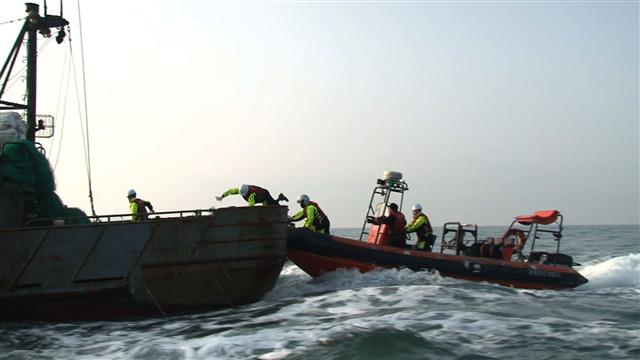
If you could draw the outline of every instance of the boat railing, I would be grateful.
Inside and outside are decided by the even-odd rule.
[[[454,250],[456,255],[460,255],[462,249],[469,246],[469,243],[478,243],[478,228],[477,224],[467,224],[459,222],[448,222],[444,224],[443,229],[440,252],[442,253],[446,250]],[[470,234],[471,238],[465,238],[465,234]],[[453,236],[448,238],[447,234],[453,234]]]
[[[402,208],[404,200],[404,192],[409,190],[407,183],[403,180],[387,179],[377,179],[376,184],[371,195],[367,212],[363,224],[360,235],[359,240],[362,241],[364,236],[370,234],[367,230],[367,224],[369,224],[371,219],[375,217],[378,210],[380,211],[381,215],[386,213],[390,200],[391,194],[396,193],[400,194],[399,205],[399,211],[402,211]],[[381,199],[378,205],[382,204],[382,208],[374,207],[373,203],[377,198]],[[376,242],[377,240],[377,235],[376,236]]]
[[[30,219],[24,224],[28,227],[35,226],[52,226],[74,225],[90,223],[91,224],[109,223],[128,222],[132,222],[132,213],[126,213],[124,214],[115,214],[88,216],[59,217],[43,218],[36,218]],[[135,220],[135,222],[146,222],[166,219],[189,218],[214,215],[216,209],[196,209],[194,210],[180,210],[160,212],[147,213],[148,218],[141,220]]]
[[[522,230],[526,235],[526,242],[529,247],[529,252],[532,253],[535,251],[536,240],[540,239],[542,234],[550,234],[552,238],[556,243],[555,245],[556,249],[555,252],[560,254],[560,245],[562,237],[563,227],[563,216],[559,212],[555,221],[547,224],[541,224],[534,222],[523,224],[516,219],[512,221],[512,222],[508,229],[516,228]]]

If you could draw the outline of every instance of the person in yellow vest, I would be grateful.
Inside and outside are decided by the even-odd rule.
[[[415,232],[418,238],[414,249],[429,251],[432,251],[436,236],[433,233],[433,229],[427,216],[422,211],[422,206],[419,204],[415,204],[412,209],[413,217],[411,224],[408,224],[405,229],[407,233]]]
[[[151,203],[147,201],[137,198],[136,191],[132,189],[128,191],[127,197],[129,201],[131,216],[131,221],[144,220],[148,219],[148,214],[147,207],[151,213],[155,212]]]
[[[271,195],[268,190],[255,185],[242,184],[239,188],[230,188],[219,196],[216,196],[216,200],[220,201],[226,197],[232,195],[241,195],[247,202],[249,206],[254,206],[259,203],[266,205],[279,205],[280,201],[288,201],[288,198],[283,194],[281,192],[275,200]]]
[[[306,219],[303,225],[303,228],[316,232],[324,234],[329,234],[330,228],[330,222],[328,218],[316,202],[310,201],[309,195],[303,194],[298,197],[297,202],[301,205],[302,210],[295,214],[290,220],[295,222]]]

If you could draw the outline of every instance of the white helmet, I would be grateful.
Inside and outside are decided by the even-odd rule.
[[[127,196],[128,198],[133,197],[137,196],[136,195],[136,191],[132,189],[130,189],[127,194]]]
[[[413,211],[420,211],[422,210],[422,206],[419,204],[415,204],[412,208]]]
[[[249,186],[246,184],[242,184],[240,188],[240,194],[241,196],[245,196],[248,192],[249,190]]]
[[[309,204],[310,200],[309,196],[305,194],[301,194],[297,199],[297,203],[298,203],[302,206],[300,207],[304,207]]]

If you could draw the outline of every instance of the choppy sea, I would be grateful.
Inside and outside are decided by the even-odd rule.
[[[364,274],[353,271],[338,271],[313,280],[293,264],[287,263],[275,288],[258,303],[205,313],[137,321],[58,324],[40,323],[0,323],[0,359],[383,359],[640,359],[640,226],[566,226],[561,250],[583,265],[577,268],[590,282],[573,290],[519,290],[492,284],[444,278],[435,273],[400,270],[382,270]],[[334,229],[334,234],[355,238],[359,235],[359,229]],[[498,235],[504,228],[486,227],[481,235]]]

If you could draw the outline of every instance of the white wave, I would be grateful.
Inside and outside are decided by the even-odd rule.
[[[634,287],[640,287],[640,254],[630,254],[613,258],[594,264],[584,266],[578,271],[590,281],[586,286],[590,288]]]
[[[264,354],[258,357],[258,359],[263,360],[275,360],[284,359],[292,353],[291,351],[287,350],[278,350],[265,354]]]
[[[340,269],[323,275],[315,279],[309,276],[296,266],[289,266],[284,268],[274,289],[263,298],[268,301],[294,297],[320,295],[330,292],[351,289],[358,289],[370,287],[404,285],[439,285],[453,281],[442,277],[436,272],[423,271],[415,272],[408,269],[378,269],[361,274],[357,269]]]

